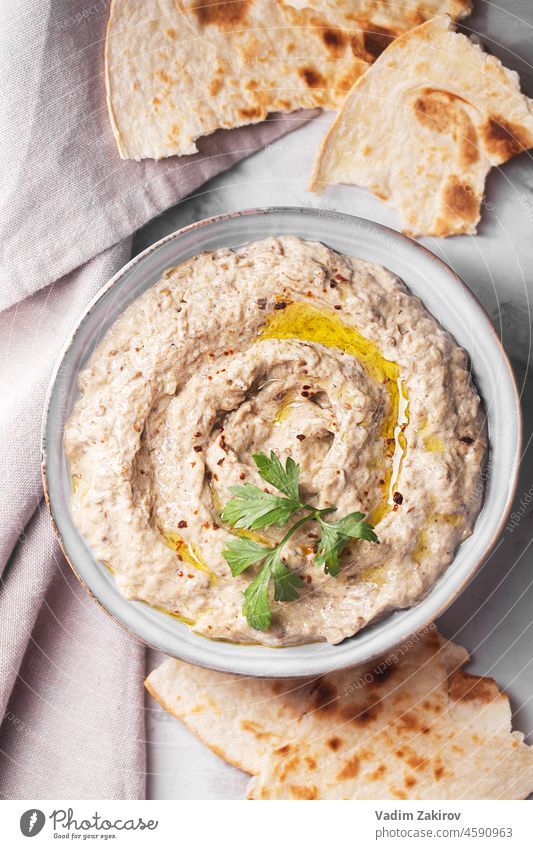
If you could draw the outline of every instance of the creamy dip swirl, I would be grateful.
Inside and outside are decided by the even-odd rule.
[[[325,639],[335,644],[391,610],[412,605],[428,591],[472,529],[482,498],[482,471],[487,445],[483,409],[470,377],[467,355],[398,279],[384,268],[293,237],[282,237],[196,256],[173,269],[123,312],[106,334],[80,374],[80,395],[65,430],[65,447],[73,482],[72,508],[75,521],[98,559],[112,570],[122,593],[182,618],[196,632],[214,638],[279,645]],[[306,583],[297,602],[272,604],[273,624],[266,634],[249,628],[242,613],[242,594],[254,572],[233,578],[221,550],[234,531],[224,527],[219,514],[231,487],[247,481],[263,488],[251,454],[272,450],[301,464],[301,490],[307,501],[321,508],[336,505],[338,516],[362,510],[376,526],[380,545],[355,540],[343,554],[341,575],[333,579],[313,564],[316,535],[312,525],[302,527],[284,550],[288,564]],[[279,540],[282,531],[269,529],[251,536],[271,544]]]

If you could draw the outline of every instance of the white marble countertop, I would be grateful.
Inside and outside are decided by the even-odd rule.
[[[524,460],[515,509],[520,518],[514,531],[506,531],[499,545],[467,589],[438,622],[443,633],[466,646],[473,656],[469,671],[492,675],[509,693],[514,713],[514,725],[533,739],[533,533],[531,517],[533,502],[533,450],[529,445],[533,431],[532,372],[528,368],[531,351],[531,302],[533,295],[533,167],[531,154],[523,154],[489,176],[478,236],[420,240],[455,269],[487,309],[514,364],[523,400],[525,421]],[[251,207],[275,205],[319,206],[364,217],[398,229],[398,215],[365,190],[352,187],[331,187],[320,198],[305,191],[313,158],[331,116],[319,115],[313,122],[244,161],[203,187],[200,191],[146,226],[135,238],[134,253],[177,228],[215,214]],[[234,799],[244,797],[248,776],[228,766],[201,744],[178,722],[147,698],[146,706],[148,749],[148,797],[159,799]],[[521,74],[524,91],[533,97],[533,0],[509,0],[498,7],[483,0],[475,0],[476,15],[467,22],[470,29],[480,35],[484,45]],[[162,659],[154,652],[148,652],[148,672]]]

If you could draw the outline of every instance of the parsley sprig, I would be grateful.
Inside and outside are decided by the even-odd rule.
[[[244,592],[243,612],[249,625],[257,630],[266,631],[270,628],[272,619],[269,600],[269,587],[273,580],[275,601],[295,601],[303,584],[302,579],[288,568],[282,557],[282,550],[289,539],[302,525],[310,521],[317,521],[321,536],[316,549],[315,564],[324,568],[325,573],[336,577],[340,570],[340,556],[350,539],[358,538],[377,543],[378,539],[371,524],[364,521],[365,513],[354,512],[335,522],[328,522],[325,517],[336,511],[337,507],[317,508],[301,500],[299,488],[300,466],[289,456],[284,467],[275,451],[271,451],[270,456],[262,452],[252,455],[260,476],[283,495],[266,492],[249,483],[229,488],[233,496],[222,509],[221,518],[230,527],[252,531],[276,525],[282,527],[298,511],[306,511],[304,515],[289,528],[279,543],[271,547],[260,544],[245,536],[225,543],[223,554],[235,578],[251,566],[263,563],[260,570]]]

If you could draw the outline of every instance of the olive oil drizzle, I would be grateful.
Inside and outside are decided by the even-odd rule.
[[[163,531],[162,535],[164,541],[167,546],[178,553],[184,562],[207,574],[211,583],[215,585],[218,579],[217,576],[207,565],[198,553],[195,547],[192,543],[187,543],[178,533],[171,531]]]
[[[383,417],[381,432],[384,442],[387,464],[383,480],[383,498],[370,514],[369,521],[375,525],[394,508],[393,496],[399,481],[407,444],[405,430],[409,422],[409,404],[407,390],[398,364],[385,358],[376,344],[345,323],[332,311],[301,302],[289,303],[283,310],[277,310],[270,315],[260,333],[258,339],[300,339],[304,341],[317,343],[329,348],[336,348],[356,358],[363,366],[372,380],[385,385],[389,399],[389,412]],[[277,421],[282,421],[288,411],[288,402],[279,411]]]

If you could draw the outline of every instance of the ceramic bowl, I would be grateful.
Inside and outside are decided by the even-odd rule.
[[[68,338],[55,369],[48,396],[43,427],[42,460],[45,493],[61,546],[76,575],[93,598],[122,626],[152,647],[194,664],[245,675],[282,677],[311,675],[362,663],[389,651],[436,618],[453,601],[487,557],[505,524],[516,484],[521,446],[521,420],[519,399],[512,371],[491,321],[475,297],[451,269],[420,244],[392,230],[360,218],[312,208],[266,208],[219,216],[189,226],[169,235],[137,256],[115,275],[90,304]],[[470,355],[474,380],[483,399],[488,421],[490,451],[483,506],[471,537],[461,545],[452,564],[446,569],[427,596],[412,608],[395,612],[338,645],[319,643],[277,649],[209,640],[190,631],[186,625],[139,602],[129,601],[120,594],[111,573],[98,562],[74,524],[70,510],[71,481],[63,449],[63,429],[77,395],[77,374],[101,337],[125,307],[159,279],[163,271],[202,251],[236,246],[268,236],[290,234],[321,242],[338,251],[381,264],[399,276]]]

